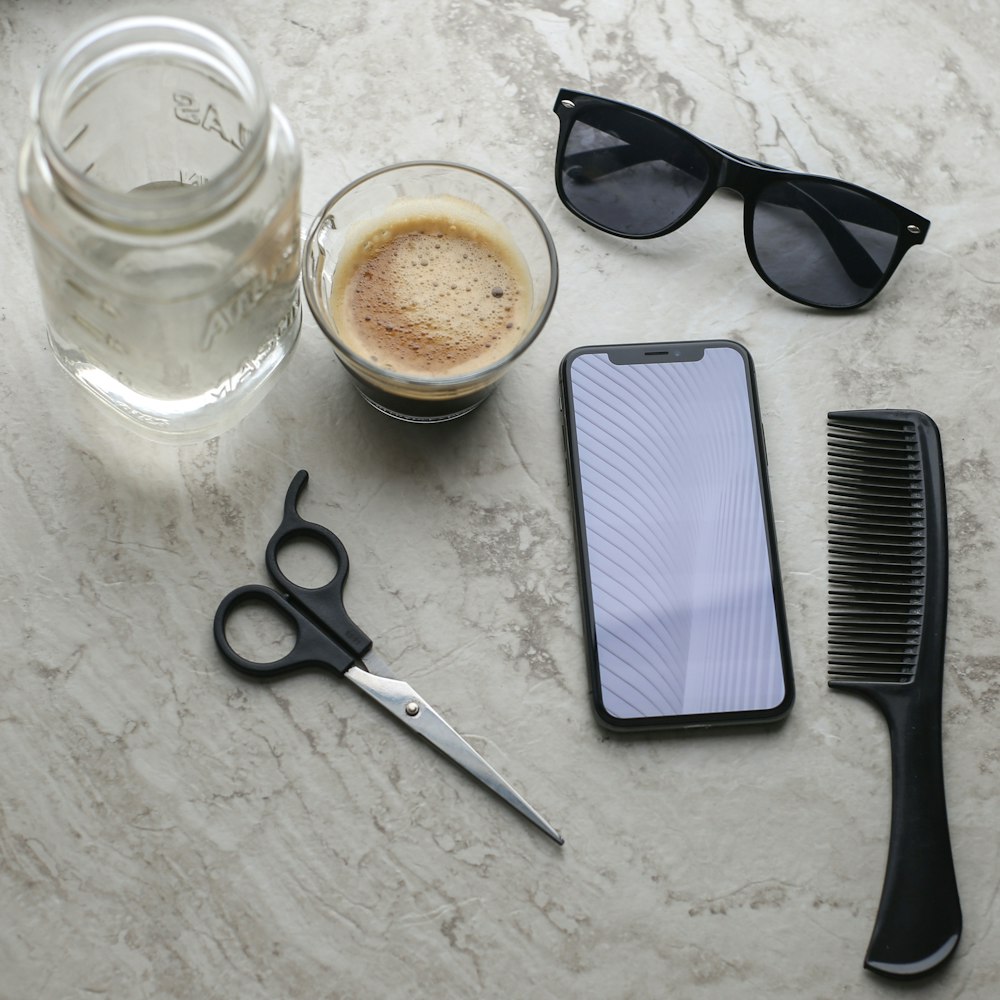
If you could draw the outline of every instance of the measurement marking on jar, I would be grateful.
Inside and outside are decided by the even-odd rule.
[[[87,331],[90,335],[111,348],[122,352],[121,345],[111,334],[97,326],[78,312],[74,312],[69,315],[80,327]]]
[[[83,136],[89,128],[89,124],[84,124],[75,136],[63,148],[64,152],[68,152]]]
[[[71,278],[65,278],[65,284],[83,298],[95,303],[100,309],[108,315],[114,318],[119,315],[119,310],[106,299],[94,294],[91,290],[86,288]]]

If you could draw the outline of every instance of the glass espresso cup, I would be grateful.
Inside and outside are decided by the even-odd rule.
[[[483,401],[515,360],[529,347],[546,322],[555,298],[558,268],[553,240],[537,211],[511,186],[473,167],[425,160],[386,167],[358,179],[334,196],[314,221],[305,245],[303,281],[308,306],[364,398],[375,408],[399,420],[432,424],[465,415]]]

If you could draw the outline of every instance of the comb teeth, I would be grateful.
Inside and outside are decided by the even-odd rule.
[[[831,414],[828,422],[829,602],[828,634],[830,679],[906,684],[914,676],[920,646],[926,585],[926,509],[922,454],[915,427],[906,420]]]

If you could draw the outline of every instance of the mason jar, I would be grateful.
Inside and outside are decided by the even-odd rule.
[[[41,78],[32,98],[32,126],[21,151],[18,178],[53,352],[62,366],[82,386],[148,436],[179,440],[208,438],[234,424],[265,394],[295,345],[301,322],[299,293],[301,156],[285,117],[271,104],[259,73],[245,47],[213,27],[168,16],[132,16],[91,27],[65,45]]]

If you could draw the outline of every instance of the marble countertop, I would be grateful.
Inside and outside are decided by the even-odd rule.
[[[1000,330],[1000,12],[995,5],[801,0],[574,2],[242,0],[219,19],[251,48],[304,148],[306,211],[362,172],[416,157],[462,160],[502,176],[534,202],[551,228],[562,263],[557,305],[542,336],[478,413],[446,427],[403,427],[366,407],[309,316],[281,382],[238,427],[207,443],[178,447],[145,442],[92,406],[51,357],[14,176],[33,82],[61,39],[90,16],[123,8],[98,0],[8,0],[0,5],[0,337],[0,511],[0,999],[112,998],[410,998],[895,997],[900,990],[861,967],[880,894],[888,838],[889,764],[886,725],[872,707],[826,688],[826,411],[890,405],[926,410],[942,430],[950,510],[951,582],[944,705],[947,797],[965,927],[956,959],[908,995],[992,999],[1000,979],[1000,542],[997,341]],[[732,337],[756,358],[798,694],[790,719],[779,728],[623,739],[597,728],[589,703],[557,397],[557,362],[581,343]],[[553,192],[554,95],[565,84],[661,112],[735,152],[864,184],[928,216],[934,225],[872,307],[851,314],[819,314],[777,297],[756,276],[743,250],[739,204],[717,197],[679,233],[641,245],[603,236],[568,215]],[[265,579],[262,555],[293,472],[311,471],[305,514],[334,526],[351,548],[350,608],[385,657],[566,835],[561,850],[351,689],[316,674],[258,687],[230,672],[215,650],[210,627],[218,599],[235,584]]]

